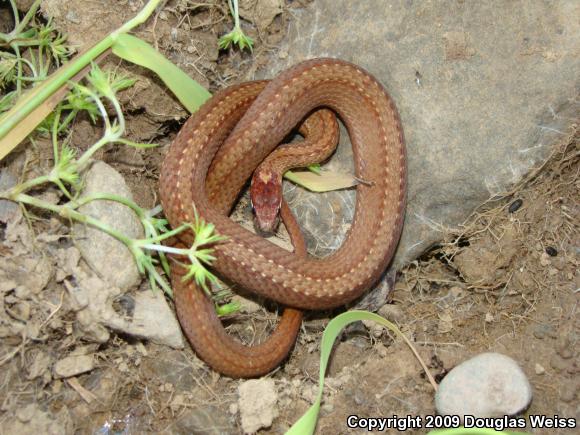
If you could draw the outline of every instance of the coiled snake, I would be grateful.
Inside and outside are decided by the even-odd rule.
[[[326,309],[342,305],[358,297],[376,282],[391,260],[400,236],[404,216],[406,183],[406,160],[402,128],[394,103],[377,80],[358,66],[336,59],[314,59],[296,65],[268,82],[251,82],[221,90],[186,122],[169,148],[162,167],[160,179],[160,195],[165,214],[173,228],[194,219],[194,208],[205,221],[213,223],[218,234],[226,236],[227,240],[214,246],[214,269],[221,275],[244,288],[288,306],[277,328],[267,341],[257,346],[247,347],[227,336],[207,295],[192,282],[181,282],[182,269],[175,264],[171,267],[176,309],[182,328],[198,354],[217,371],[233,377],[250,377],[268,373],[284,359],[294,343],[302,319],[300,309]],[[241,190],[256,168],[304,117],[319,107],[329,108],[337,114],[347,128],[353,147],[355,175],[366,182],[357,186],[354,218],[343,246],[330,256],[320,259],[305,256],[302,238],[291,231],[297,252],[292,254],[234,223],[228,215]],[[180,243],[190,246],[193,241],[193,233],[180,233]],[[297,225],[283,206],[287,226]]]

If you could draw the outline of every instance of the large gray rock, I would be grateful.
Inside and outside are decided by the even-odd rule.
[[[401,115],[408,149],[408,204],[405,227],[395,262],[395,267],[413,259],[440,239],[444,230],[460,223],[479,205],[490,198],[505,191],[548,155],[552,144],[565,136],[566,129],[577,119],[579,105],[575,101],[578,83],[580,28],[577,18],[580,11],[580,4],[575,0],[515,2],[488,1],[478,2],[427,2],[407,0],[373,0],[357,2],[346,0],[318,0],[305,9],[293,10],[297,18],[291,22],[289,35],[271,66],[262,76],[271,77],[277,72],[308,58],[330,56],[353,62],[367,69],[381,81],[394,99]],[[354,192],[335,192],[322,196],[295,189],[291,202],[310,236],[309,249],[325,255],[340,245],[353,212]],[[332,163],[335,168],[348,168],[351,158],[346,147],[338,153],[338,162]]]

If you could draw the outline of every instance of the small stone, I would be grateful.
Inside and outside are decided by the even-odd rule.
[[[383,344],[379,342],[374,347],[377,352],[378,355],[383,358],[387,356],[387,349]]]
[[[486,313],[485,318],[485,322],[488,323],[492,323],[494,320],[494,316],[490,313]]]
[[[541,365],[538,363],[536,363],[535,366],[535,372],[537,375],[541,375],[545,373],[545,368]]]
[[[567,336],[563,336],[559,338],[556,349],[558,354],[563,358],[565,359],[569,359],[573,357],[573,352],[571,348],[571,341],[569,337]]]
[[[120,289],[128,289],[138,284],[141,278],[132,254],[123,243],[100,230],[81,224],[74,224],[74,242],[85,260],[89,265],[99,276]],[[139,220],[133,211],[127,207],[117,202],[102,200],[104,201],[93,201],[78,208],[81,213],[92,216],[128,237],[138,239],[143,237],[143,228]],[[132,194],[122,175],[110,166],[103,162],[97,161],[91,167],[85,177],[85,186],[82,197],[96,193],[106,193],[113,194],[132,200]]]
[[[326,414],[329,414],[333,412],[334,410],[334,405],[330,403],[326,403],[321,406],[322,411]]]
[[[81,22],[78,15],[75,11],[71,10],[69,10],[65,17],[67,20],[75,24],[80,24]]]
[[[579,387],[578,382],[568,382],[570,383],[565,383],[562,387],[560,391],[560,399],[564,402],[569,403],[575,400],[577,395],[578,387]]]
[[[22,301],[14,305],[13,309],[11,310],[11,314],[19,320],[24,321],[28,321],[30,318],[31,308],[29,303],[25,301]]]
[[[134,298],[133,316],[132,321],[118,326],[117,328],[128,334],[139,337],[145,338],[155,343],[169,346],[176,349],[181,349],[184,347],[183,336],[178,322],[173,312],[170,308],[162,292],[158,291],[145,290],[137,292]]]
[[[473,415],[477,417],[495,417],[518,414],[528,406],[532,398],[532,389],[523,371],[514,360],[504,355],[496,353],[484,353],[468,360],[451,370],[441,383],[435,397],[436,410],[442,415]]]
[[[559,355],[564,359],[571,359],[574,355],[572,349],[568,348],[564,348],[559,351]]]
[[[0,222],[5,223],[15,219],[17,213],[19,209],[18,204],[14,202],[2,199],[0,202]],[[0,191],[7,190],[12,187],[17,183],[17,178],[10,173],[5,167],[0,170]]]
[[[238,402],[241,418],[242,430],[247,434],[256,432],[262,428],[267,428],[271,426],[274,419],[278,414],[278,410],[276,406],[277,398],[277,393],[273,379],[256,379],[244,382],[238,388],[239,397]]]
[[[69,356],[58,361],[54,366],[54,372],[55,378],[68,378],[74,376],[93,370],[94,366],[94,359],[92,355],[76,355],[72,356]]]
[[[536,337],[539,340],[543,340],[545,337],[546,339],[546,335],[547,329],[550,327],[547,325],[537,325],[534,329],[533,333],[535,338]]]
[[[453,328],[453,319],[449,310],[446,310],[439,314],[438,333],[441,334],[450,332]]]
[[[570,363],[559,355],[555,354],[554,354],[550,360],[550,366],[559,372],[564,370],[568,368],[569,364]]]
[[[239,429],[235,431],[228,429],[232,426],[231,417],[220,407],[208,404],[197,403],[194,401],[190,405],[191,400],[186,403],[190,409],[187,408],[180,412],[168,433],[185,434],[205,433],[214,434],[219,434],[240,433]]]
[[[32,380],[42,376],[49,372],[49,368],[52,361],[49,355],[44,352],[40,351],[34,355],[32,362],[27,365],[27,379]]]
[[[463,294],[464,292],[462,288],[457,286],[456,286],[449,288],[449,295],[456,299],[457,299],[464,295]]]
[[[379,309],[378,314],[390,321],[400,324],[404,321],[404,314],[399,305],[391,304],[385,304]]]
[[[382,335],[385,328],[385,327],[371,320],[361,320],[364,325],[375,338],[380,338]]]
[[[234,295],[232,298],[232,302],[240,304],[240,311],[243,313],[252,314],[258,312],[262,310],[262,306],[254,301],[239,295]]]
[[[543,252],[540,257],[540,264],[545,267],[551,264],[550,257],[546,252]]]

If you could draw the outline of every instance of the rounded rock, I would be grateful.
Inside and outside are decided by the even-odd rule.
[[[131,252],[122,242],[98,229],[81,224],[75,224],[74,228],[75,234],[74,242],[84,259],[95,272],[109,283],[123,290],[129,289],[137,285],[142,280]],[[132,210],[120,203],[106,200],[98,200],[86,204],[77,209],[83,214],[92,216],[133,240],[143,238],[143,228],[138,218]],[[85,175],[85,185],[82,197],[97,193],[108,193],[132,200],[132,194],[122,175],[109,165],[100,161],[95,161]]]
[[[504,355],[496,353],[483,353],[462,363],[449,372],[440,385],[435,397],[436,409],[440,415],[472,415],[476,417],[498,417],[506,415],[515,415],[527,408],[532,398],[532,388],[526,376],[518,364],[512,359]]]

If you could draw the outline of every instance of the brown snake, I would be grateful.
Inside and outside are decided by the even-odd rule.
[[[316,59],[298,64],[269,82],[251,82],[220,91],[187,121],[171,145],[163,164],[160,180],[160,195],[165,214],[172,227],[194,220],[194,208],[204,220],[215,224],[216,232],[228,239],[214,247],[214,268],[221,275],[244,288],[289,306],[304,309],[325,309],[342,305],[358,297],[377,281],[393,256],[402,228],[405,203],[406,179],[405,146],[399,117],[393,102],[378,81],[360,67],[335,59]],[[325,106],[336,112],[347,128],[353,147],[355,175],[366,182],[357,186],[355,215],[346,239],[341,248],[330,256],[321,259],[306,257],[300,247],[304,240],[294,240],[297,254],[292,254],[234,223],[228,215],[241,190],[255,169],[295,126],[314,109]],[[301,312],[287,308],[277,329],[266,342],[254,347],[245,347],[227,335],[214,311],[213,302],[192,282],[182,283],[180,277],[183,272],[177,265],[172,265],[172,274],[176,307],[182,327],[198,354],[216,370],[233,377],[257,376],[271,370],[282,361],[292,347],[301,319]],[[180,233],[180,242],[189,246],[193,243],[193,233]]]

